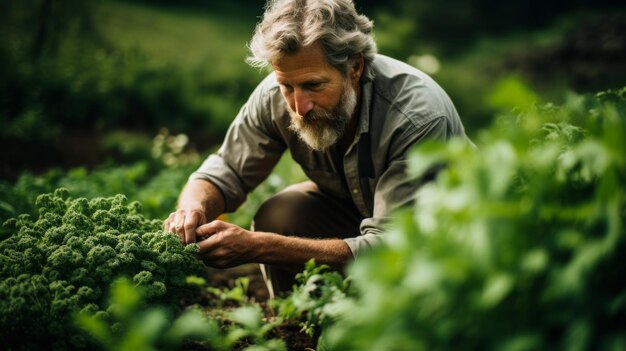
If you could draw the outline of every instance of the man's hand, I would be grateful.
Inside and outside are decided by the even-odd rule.
[[[197,228],[208,221],[203,210],[195,209],[190,210],[181,208],[176,211],[171,213],[168,218],[164,221],[163,230],[167,232],[172,232],[178,235],[183,244],[195,243],[197,235]]]
[[[332,267],[341,268],[353,257],[348,245],[342,239],[330,239],[320,240],[286,236],[265,232],[253,232],[223,221],[215,220],[196,229],[200,251],[200,256],[207,265],[219,268],[227,268],[246,263],[260,263],[291,266],[303,264],[313,257],[319,264],[327,264]]]
[[[178,235],[183,244],[196,243],[196,229],[200,226],[215,218],[224,211],[224,200],[220,192],[211,182],[197,179],[188,182],[183,189],[179,198],[178,209],[176,212],[172,212],[164,222],[163,226],[163,230],[167,232],[172,232]]]
[[[199,239],[198,244],[200,251],[200,256],[207,265],[219,268],[227,268],[253,261],[256,256],[255,250],[259,247],[253,243],[253,233],[238,226],[225,222],[219,220],[215,220],[196,229],[195,233]]]

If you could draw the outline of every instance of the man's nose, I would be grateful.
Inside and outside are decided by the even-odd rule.
[[[313,101],[308,96],[308,94],[302,92],[296,91],[294,95],[295,105],[295,112],[300,116],[305,116],[309,111],[313,109],[314,105]]]

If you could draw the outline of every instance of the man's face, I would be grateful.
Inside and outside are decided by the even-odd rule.
[[[272,62],[273,68],[283,96],[287,103],[291,119],[290,129],[296,132],[305,143],[313,149],[322,151],[335,144],[343,135],[357,104],[356,93],[351,80],[341,74],[338,70],[327,63],[320,45],[315,44],[307,48],[303,48],[296,54],[283,57]]]

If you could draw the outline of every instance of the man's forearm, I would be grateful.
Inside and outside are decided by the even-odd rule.
[[[312,239],[297,237],[292,237],[284,236],[272,233],[254,232],[254,239],[255,243],[258,247],[256,262],[268,264],[281,265],[303,264],[312,258],[319,264],[326,264],[334,268],[343,268],[353,257],[352,253],[348,245],[342,239]]]
[[[199,179],[190,180],[185,186],[180,195],[177,208],[190,210],[195,209],[202,210],[208,221],[215,219],[218,216],[224,212],[225,204],[222,194],[214,184],[208,181]]]

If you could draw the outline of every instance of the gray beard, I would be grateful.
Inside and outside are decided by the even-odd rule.
[[[324,151],[338,142],[344,134],[351,117],[356,107],[357,101],[356,94],[352,86],[347,85],[340,98],[338,105],[329,111],[325,110],[316,111],[312,110],[302,117],[288,107],[291,119],[289,129],[295,132],[302,141],[312,149],[318,151]]]

